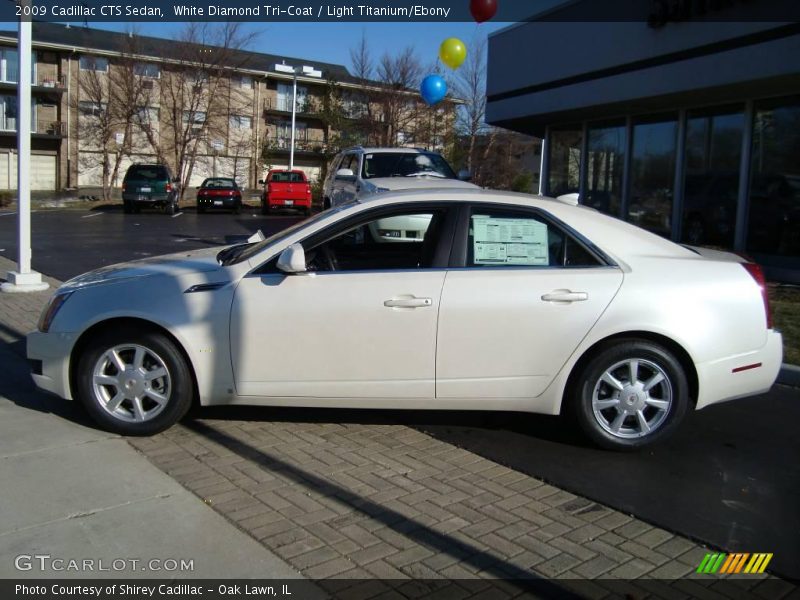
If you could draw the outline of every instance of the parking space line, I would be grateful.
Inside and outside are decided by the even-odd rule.
[[[183,213],[184,212],[179,212],[177,213],[173,215],[172,214],[172,218],[175,218],[182,215]]]
[[[89,218],[97,216],[100,216],[104,213],[100,212],[96,212],[98,213],[94,213],[87,215],[82,216],[81,218]]]
[[[5,213],[0,213],[0,217],[5,216],[10,216],[18,214],[15,212],[7,212]]]

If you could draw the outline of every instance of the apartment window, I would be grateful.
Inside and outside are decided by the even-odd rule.
[[[238,76],[234,79],[234,84],[241,88],[248,89],[253,89],[253,77],[246,75]]]
[[[138,122],[143,125],[157,125],[159,121],[159,109],[154,107],[139,107],[137,110],[136,118]]]
[[[230,127],[233,129],[252,129],[252,117],[248,116],[240,115],[230,115]]]
[[[0,81],[12,83],[18,82],[18,58],[17,51],[13,49],[7,49],[0,52]]]
[[[106,103],[93,102],[89,101],[79,101],[79,110],[82,115],[87,116],[91,116],[98,117],[104,114],[107,107]]]
[[[184,111],[183,116],[183,123],[192,123],[194,129],[201,128],[205,124],[206,120],[206,112],[202,111]]]
[[[82,55],[79,62],[80,70],[86,71],[107,72],[109,63],[107,58],[88,55]]]
[[[16,131],[18,115],[17,106],[17,98],[13,95],[0,95],[0,130],[9,131]],[[37,120],[36,115],[36,109],[37,105],[35,99],[33,99],[31,109],[31,131],[35,133]]]
[[[134,73],[139,76],[155,79],[160,78],[160,65],[153,63],[136,63],[134,66]]]
[[[288,112],[292,112],[292,106],[293,88],[292,84],[285,84],[279,83],[277,87],[278,96],[277,101],[277,110]],[[297,86],[296,91],[296,112],[306,112],[307,106],[308,91],[306,87],[302,86]]]

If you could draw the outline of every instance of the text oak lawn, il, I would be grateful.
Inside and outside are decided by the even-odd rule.
[[[233,584],[222,584],[215,588],[209,588],[201,585],[185,584],[136,585],[126,584],[91,585],[71,585],[67,584],[37,585],[16,584],[14,593],[18,596],[36,596],[49,594],[59,596],[74,596],[107,597],[111,596],[130,597],[183,596],[201,596],[206,592],[211,593],[215,592],[222,596],[233,596],[246,595],[275,597],[292,595],[288,584],[272,585],[261,585],[251,583],[243,585]]]

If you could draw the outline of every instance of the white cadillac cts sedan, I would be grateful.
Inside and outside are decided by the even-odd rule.
[[[775,381],[782,358],[782,337],[772,326],[760,267],[732,254],[686,248],[590,209],[547,198],[479,190],[440,190],[389,193],[329,210],[260,242],[179,254],[103,268],[68,281],[57,291],[27,343],[36,385],[67,399],[79,399],[102,427],[127,435],[148,435],[167,429],[184,415],[192,403],[320,407],[507,410],[551,414],[570,413],[592,441],[605,448],[631,449],[662,440],[675,430],[688,410],[767,391]]]

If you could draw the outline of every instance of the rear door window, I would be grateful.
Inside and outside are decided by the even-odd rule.
[[[169,178],[166,170],[164,167],[156,166],[134,166],[129,169],[126,175],[126,179],[149,180],[165,180]]]

